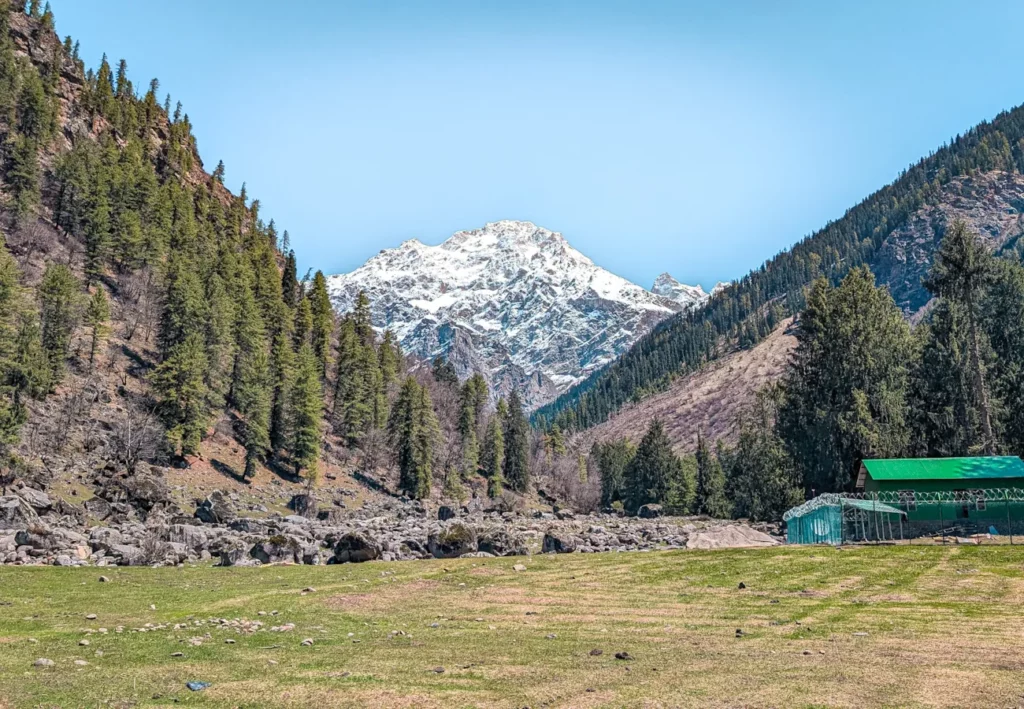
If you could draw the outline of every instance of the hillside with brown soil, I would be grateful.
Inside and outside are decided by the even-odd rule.
[[[752,349],[734,351],[707,365],[700,370],[677,380],[666,390],[637,403],[624,408],[606,422],[581,434],[587,448],[593,441],[606,441],[625,437],[638,443],[653,418],[661,420],[678,453],[691,452],[696,448],[698,430],[710,440],[736,441],[738,418],[752,401],[755,393],[761,386],[780,377],[797,340],[792,333],[793,318],[783,322],[774,332]]]

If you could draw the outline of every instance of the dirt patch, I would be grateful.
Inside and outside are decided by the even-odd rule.
[[[647,428],[650,421],[656,417],[662,421],[677,453],[695,451],[698,429],[710,440],[722,439],[732,444],[738,434],[737,423],[739,416],[753,401],[754,393],[765,383],[780,378],[797,339],[788,330],[793,320],[787,319],[764,340],[752,349],[732,352],[709,364],[699,371],[677,380],[665,391],[647,398],[637,404],[625,407],[607,421],[583,434],[586,439],[585,450],[594,441],[603,441],[625,437],[637,442]]]
[[[395,603],[412,598],[422,599],[423,595],[435,592],[442,588],[443,584],[437,581],[429,579],[420,579],[389,587],[385,586],[375,590],[371,593],[359,593],[334,595],[327,599],[324,604],[332,610],[345,611],[353,611],[378,610],[392,607]]]

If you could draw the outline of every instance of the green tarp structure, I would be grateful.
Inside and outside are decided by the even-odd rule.
[[[874,500],[853,499],[833,494],[824,494],[786,512],[783,518],[787,525],[787,542],[795,544],[824,544],[839,545],[846,541],[852,541],[843,528],[847,516],[843,512],[856,510],[866,514],[860,516],[870,530],[872,522],[882,528],[884,534],[885,523],[891,523],[890,515],[905,516],[905,512],[896,507]]]

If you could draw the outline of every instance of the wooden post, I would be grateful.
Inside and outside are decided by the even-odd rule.
[[[942,507],[941,494],[940,499],[938,504],[939,508],[940,526],[940,532],[942,539],[942,543],[944,546],[946,542],[944,530],[944,524],[942,512]]]

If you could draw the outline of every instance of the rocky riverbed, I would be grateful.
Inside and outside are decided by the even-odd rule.
[[[567,508],[524,512],[485,510],[473,505],[461,508],[431,506],[401,499],[368,502],[358,509],[322,508],[301,494],[292,501],[297,514],[257,518],[241,516],[228,493],[215,492],[199,502],[191,515],[172,502],[159,477],[139,475],[130,477],[102,476],[95,481],[96,496],[78,506],[25,486],[0,497],[0,563],[70,566],[161,565],[211,561],[227,566],[246,566],[275,563],[313,564],[554,553],[582,553],[733,546],[765,546],[779,543],[776,528],[701,518],[662,517],[656,505],[643,510],[645,517],[626,517],[610,514],[577,514]]]

